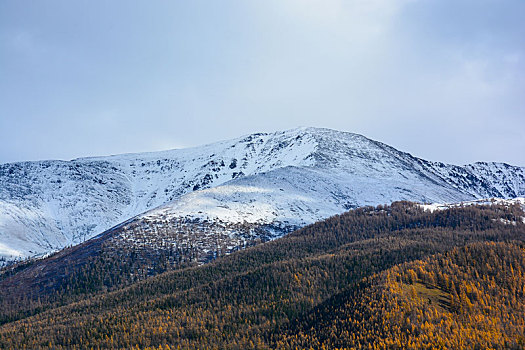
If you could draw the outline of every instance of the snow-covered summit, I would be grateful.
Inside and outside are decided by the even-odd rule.
[[[525,169],[497,163],[477,163],[463,167],[425,161],[360,135],[327,129],[300,128],[281,132],[253,134],[235,139],[192,148],[139,154],[128,154],[103,157],[82,158],[71,161],[47,161],[0,164],[0,256],[9,259],[42,254],[83,241],[123,221],[142,213],[155,216],[156,210],[182,217],[202,217],[227,221],[286,222],[303,225],[360,205],[389,203],[396,200],[409,200],[421,202],[451,202],[491,197],[512,198],[525,195]]]

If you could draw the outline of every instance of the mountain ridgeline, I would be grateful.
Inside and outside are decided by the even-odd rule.
[[[58,266],[75,260],[64,261],[61,254],[5,272],[0,281],[0,349],[70,349],[99,348],[116,349],[296,349],[405,348],[409,349],[442,348],[523,348],[525,344],[525,213],[520,205],[507,203],[450,207],[442,210],[425,210],[423,206],[408,202],[396,202],[391,205],[358,208],[305,227],[277,239],[220,257],[206,264],[195,266],[181,264],[178,268],[137,282],[125,278],[139,271],[133,259],[119,258],[119,249],[113,249],[114,257],[89,253],[98,250],[86,248],[85,244],[96,244],[98,238],[73,249],[76,257],[91,256],[90,262],[79,271],[63,275]],[[59,289],[33,283],[26,271],[56,270],[64,280]]]
[[[49,254],[68,246],[79,244],[125,222],[134,229],[124,233],[121,229],[122,244],[130,246],[136,242],[138,248],[149,240],[138,227],[156,227],[158,232],[163,232],[167,222],[172,229],[163,241],[152,241],[161,252],[168,244],[173,251],[195,249],[194,258],[202,262],[223,252],[229,252],[251,245],[253,241],[273,239],[295,229],[363,205],[375,205],[402,200],[422,202],[454,202],[492,197],[513,198],[525,195],[525,169],[501,163],[478,163],[462,166],[425,161],[360,135],[326,129],[301,128],[272,134],[257,134],[195,148],[149,153],[78,159],[71,161],[44,161],[0,164],[0,265],[14,260]],[[201,238],[194,242],[179,243],[176,237],[185,235],[187,231],[198,232]],[[214,240],[212,232],[224,232],[224,239]]]

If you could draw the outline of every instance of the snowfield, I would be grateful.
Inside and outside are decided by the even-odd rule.
[[[0,260],[6,261],[32,256],[41,256],[69,245],[78,244],[132,217],[148,221],[182,218],[186,221],[195,219],[235,224],[269,225],[283,228],[283,233],[292,227],[299,227],[362,205],[386,204],[400,199],[427,203],[449,203],[494,197],[513,198],[525,196],[525,169],[500,163],[478,163],[462,166],[425,161],[360,135],[325,129],[300,128],[271,134],[256,134],[194,148],[150,153],[76,159],[71,161],[46,161],[0,164]],[[273,232],[272,238],[281,234]]]

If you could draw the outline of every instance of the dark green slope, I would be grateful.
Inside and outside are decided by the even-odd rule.
[[[161,274],[115,292],[94,294],[84,300],[60,307],[53,307],[42,302],[49,310],[15,322],[9,322],[0,327],[0,347],[11,348],[76,348],[129,348],[136,346],[143,348],[162,345],[186,348],[291,348],[294,344],[306,347],[330,339],[320,330],[318,339],[303,338],[294,340],[295,335],[309,334],[309,324],[316,322],[316,317],[326,317],[326,302],[357,288],[369,288],[360,282],[394,266],[474,243],[495,241],[520,242],[525,236],[525,224],[514,220],[524,215],[520,208],[499,206],[455,208],[432,213],[423,211],[416,205],[409,203],[395,203],[390,207],[361,208],[307,227],[278,240],[257,246],[228,256],[206,265]],[[19,308],[23,309],[25,305],[11,305],[11,313]]]

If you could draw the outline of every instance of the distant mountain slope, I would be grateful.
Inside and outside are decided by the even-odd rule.
[[[143,154],[130,154],[118,156],[79,159],[67,162],[61,161],[49,161],[16,163],[0,165],[0,256],[10,257],[43,254],[71,244],[77,244],[131,217],[175,199],[188,192],[217,185],[243,175],[256,173],[287,165],[308,165],[313,162],[307,158],[314,146],[310,140],[290,139],[287,133],[268,135],[259,134],[196,148]]]
[[[256,227],[273,227],[264,235],[276,237],[295,228],[362,205],[390,203],[397,200],[411,200],[421,202],[452,202],[492,197],[512,198],[525,195],[525,169],[497,163],[478,163],[462,167],[422,160],[360,135],[326,129],[300,128],[271,134],[258,134],[195,148],[151,153],[80,159],[69,161],[45,161],[6,164],[0,165],[0,259],[9,260],[19,257],[42,255],[70,245],[77,244],[143,212],[144,222],[157,221],[160,217],[186,221],[196,218],[236,225],[245,221]]]

